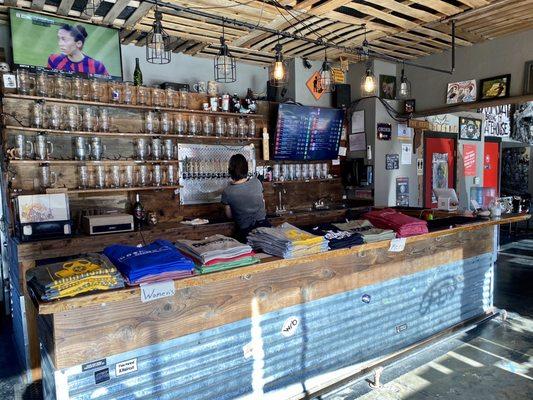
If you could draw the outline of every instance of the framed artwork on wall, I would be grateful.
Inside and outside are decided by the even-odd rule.
[[[511,76],[512,75],[508,74],[482,79],[480,81],[480,93],[479,100],[486,100],[490,99],[499,98],[509,97]]]
[[[459,120],[459,139],[464,140],[474,140],[481,141],[481,134],[482,120],[474,118],[460,117]]]
[[[478,109],[478,112],[483,114],[484,118],[483,129],[483,136],[509,137],[511,132],[511,112],[512,106],[509,104],[495,106]]]
[[[404,113],[406,114],[410,114],[415,112],[416,99],[406,99],[404,103]]]
[[[459,103],[472,102],[476,101],[477,97],[477,87],[476,80],[467,80],[458,82],[448,83],[447,89],[446,100],[446,104],[454,104]]]
[[[525,63],[524,80],[524,86],[523,93],[524,95],[529,94],[533,94],[533,60]]]
[[[396,87],[396,76],[384,75],[380,75],[379,84],[379,97],[386,99],[395,99]]]

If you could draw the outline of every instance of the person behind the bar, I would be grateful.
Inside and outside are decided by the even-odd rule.
[[[108,71],[103,63],[94,59],[83,53],[83,48],[88,35],[84,27],[80,25],[73,26],[68,24],[63,24],[58,31],[58,45],[60,52],[59,54],[51,54],[48,59],[47,68],[57,70],[94,75],[109,75]]]
[[[228,169],[231,181],[223,191],[221,200],[225,207],[226,217],[234,219],[237,229],[237,233],[236,237],[241,241],[245,241],[247,236],[250,231],[258,227],[265,226],[271,226],[266,217],[265,203],[263,195],[263,188],[261,183],[256,177],[248,178],[248,163],[245,157],[241,154],[235,154],[230,158]]]

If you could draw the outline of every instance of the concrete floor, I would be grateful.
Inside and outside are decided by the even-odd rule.
[[[382,376],[383,387],[375,390],[370,389],[367,381],[371,376],[361,378],[314,400],[424,400],[428,399],[503,400],[529,400],[533,398],[533,235],[510,239],[503,239],[496,270],[495,305],[510,312],[509,319],[503,324],[498,318],[485,323],[467,332],[460,332],[386,368]],[[12,343],[9,324],[2,320],[0,335],[0,400],[31,400],[40,398],[38,385],[27,386],[23,384]]]

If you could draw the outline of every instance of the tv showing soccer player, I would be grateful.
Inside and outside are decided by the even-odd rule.
[[[122,68],[120,44],[118,30],[101,26],[89,24],[69,19],[50,16],[42,14],[15,9],[10,9],[10,15],[13,55],[14,64],[21,67],[38,68],[43,68],[77,74],[104,76],[116,79],[122,79]]]

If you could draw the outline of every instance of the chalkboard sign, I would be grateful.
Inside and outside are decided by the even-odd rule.
[[[390,170],[399,169],[399,154],[386,154],[386,170]]]
[[[392,129],[391,124],[387,123],[378,123],[377,126],[377,138],[380,140],[391,140]]]

